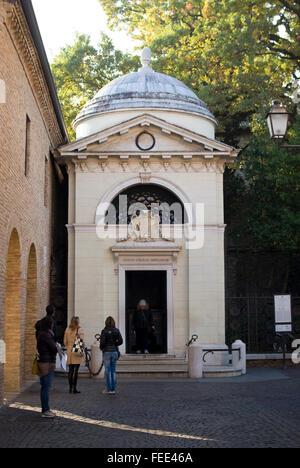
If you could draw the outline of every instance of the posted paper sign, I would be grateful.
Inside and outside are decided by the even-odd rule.
[[[274,296],[275,302],[275,320],[276,324],[291,324],[292,322],[291,305],[291,296],[289,295],[277,295],[279,296]]]
[[[284,333],[292,332],[292,324],[276,324],[276,331],[277,333],[281,333],[286,332]]]

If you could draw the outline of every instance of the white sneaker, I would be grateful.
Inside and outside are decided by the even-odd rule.
[[[44,413],[42,413],[42,418],[54,419],[56,416],[53,412],[49,411],[48,411]]]
[[[141,354],[141,351],[139,350],[135,353],[137,354]]]
[[[146,350],[145,349],[144,354],[150,354],[148,350]]]

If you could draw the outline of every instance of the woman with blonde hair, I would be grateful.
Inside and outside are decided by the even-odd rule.
[[[78,317],[73,317],[70,324],[65,333],[64,340],[64,344],[67,349],[67,363],[69,366],[69,372],[68,376],[69,384],[69,393],[73,393],[76,394],[80,393],[77,389],[78,372],[79,372],[80,365],[84,363],[84,354],[80,352],[74,353],[73,351],[73,347],[77,338],[81,339],[83,342],[84,336],[83,332],[80,326],[80,321]]]

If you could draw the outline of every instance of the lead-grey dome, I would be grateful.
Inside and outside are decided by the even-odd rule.
[[[75,124],[84,119],[107,112],[128,109],[166,109],[189,112],[202,115],[212,120],[216,123],[216,119],[209,110],[206,104],[197,97],[195,93],[188,88],[185,84],[173,77],[160,73],[154,72],[149,65],[150,61],[142,60],[144,66],[137,72],[128,74],[114,80],[100,90],[92,100],[87,103],[75,120]]]

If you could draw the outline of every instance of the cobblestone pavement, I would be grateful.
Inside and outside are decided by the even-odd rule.
[[[192,381],[182,379],[172,380],[119,380],[118,394],[114,396],[103,396],[104,381],[81,379],[80,384],[81,395],[68,395],[67,390],[67,380],[57,376],[51,396],[51,409],[59,415],[55,420],[46,420],[41,418],[39,404],[39,383],[35,384],[0,410],[0,448],[46,447],[151,448],[244,447],[300,447],[300,368],[284,372],[277,370],[250,370],[249,375],[238,380]]]

